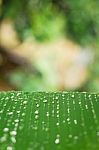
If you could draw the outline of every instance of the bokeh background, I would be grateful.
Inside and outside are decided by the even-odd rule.
[[[71,91],[82,91],[99,92],[99,28],[99,0],[0,0],[0,90],[13,90],[36,91],[64,91],[62,90]]]

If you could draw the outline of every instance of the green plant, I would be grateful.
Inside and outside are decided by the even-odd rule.
[[[68,93],[69,92],[54,92],[50,93],[44,92],[1,92],[0,95],[0,150],[48,150],[53,149],[53,150],[57,149],[64,150],[98,150],[99,148],[99,96],[98,94],[80,93],[76,92],[76,93],[72,92]]]

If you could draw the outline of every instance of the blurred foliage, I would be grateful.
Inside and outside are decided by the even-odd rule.
[[[21,39],[22,40],[27,37],[30,36],[34,37],[36,40],[43,41],[50,40],[57,37],[58,36],[60,36],[63,31],[62,31],[64,27],[64,14],[58,13],[58,12],[50,3],[46,3],[42,1],[35,0],[35,2],[32,0],[19,1],[19,0],[12,1],[10,0],[9,2],[5,0],[4,1],[4,5],[3,14],[2,12],[4,19],[5,17],[13,19],[15,24],[16,29],[18,32]],[[56,25],[57,23],[57,27]]]
[[[11,73],[11,74],[7,76],[8,79],[12,85],[16,85],[17,89],[19,88],[25,91],[34,91],[32,90],[37,91],[50,91],[50,89],[52,90],[56,90],[57,88],[57,86],[55,86],[54,82],[47,81],[51,79],[48,77],[50,76],[47,76],[49,79],[46,79],[45,72],[42,73],[42,77],[41,75],[33,74],[31,74],[27,72],[23,72],[22,70],[17,70]]]
[[[68,0],[67,3],[69,6],[70,10],[68,14],[69,30],[70,31],[72,36],[75,37],[76,41],[77,41],[84,44],[84,43],[88,44],[89,41],[89,43],[95,39],[99,36],[99,10],[98,6],[99,2],[94,0],[79,0],[81,1],[73,0],[75,1],[71,0]]]
[[[50,39],[62,32],[62,29],[67,28],[66,33],[68,32],[76,41],[84,44],[85,43],[87,44],[96,39],[99,37],[99,10],[98,5],[99,7],[99,2],[95,0],[79,0],[81,1],[75,0],[61,0],[63,1],[57,0],[29,0],[12,0],[6,1],[8,0],[3,0],[3,6],[2,4],[3,9],[2,14],[2,18],[11,18],[15,21],[16,28],[21,34],[22,37],[33,34],[36,39],[39,40]]]
[[[99,63],[98,59],[99,59],[98,49],[99,35],[99,1],[97,0],[60,0],[20,0],[3,0],[2,7],[2,14],[1,19],[9,18],[13,20],[15,25],[15,28],[21,40],[23,40],[29,37],[31,37],[34,39],[38,41],[48,41],[52,40],[61,36],[65,33],[66,37],[70,38],[78,43],[87,47],[89,47],[88,46],[92,48],[95,55],[95,59],[93,63],[90,67],[89,79],[85,85],[85,87],[80,87],[86,90],[98,91],[99,87],[99,66],[98,68]],[[36,81],[35,77],[33,81],[33,86],[38,84],[34,83],[36,82],[40,84],[39,79],[38,77]],[[22,76],[24,75],[19,75],[20,77],[25,78],[27,78]],[[19,84],[23,83],[22,79]],[[31,81],[31,77],[29,77],[30,83]],[[15,78],[18,78],[17,74]],[[36,89],[39,89],[37,86]],[[21,87],[22,88],[20,84],[19,87]]]

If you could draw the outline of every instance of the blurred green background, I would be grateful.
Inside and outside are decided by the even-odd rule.
[[[99,45],[99,1],[97,0],[46,0],[0,0],[0,90],[13,90],[36,91],[40,91],[44,90],[51,91],[61,91],[65,90],[70,91],[83,91],[98,92],[99,86],[99,51],[98,53]]]

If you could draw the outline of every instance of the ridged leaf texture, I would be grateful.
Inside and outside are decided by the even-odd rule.
[[[84,93],[74,92],[49,92],[51,93],[45,92],[16,92],[1,92],[0,95],[0,150],[57,150],[99,150],[99,94],[93,94],[82,92]]]

